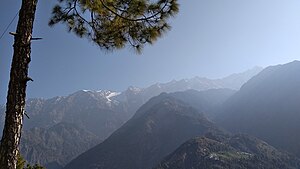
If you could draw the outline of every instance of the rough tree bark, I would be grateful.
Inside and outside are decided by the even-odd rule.
[[[7,98],[5,124],[1,141],[0,148],[0,169],[16,169],[17,157],[19,150],[19,146],[21,135],[23,116],[25,109],[26,89],[27,83],[30,79],[28,76],[28,68],[31,58],[30,59],[31,49],[31,41],[33,25],[35,14],[37,2],[39,0],[22,0],[22,4],[19,13],[19,19],[16,32],[14,36],[14,46],[13,44],[14,52],[11,67]]]

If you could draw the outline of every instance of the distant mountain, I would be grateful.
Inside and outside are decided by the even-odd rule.
[[[22,136],[20,149],[22,156],[24,156],[29,163],[34,164],[36,163],[41,164],[48,169],[60,169],[69,162],[77,156],[85,151],[101,142],[97,136],[73,124],[65,123],[59,123],[48,129],[38,128],[36,127],[22,133]]]
[[[174,80],[170,82],[166,83],[157,83],[146,88],[141,88],[131,87],[126,91],[120,95],[115,98],[118,100],[118,97],[127,98],[131,98],[126,96],[131,92],[131,96],[135,96],[139,100],[135,99],[136,102],[142,102],[144,103],[152,97],[158,95],[163,92],[169,93],[188,90],[192,89],[194,90],[203,91],[211,89],[219,89],[226,88],[234,90],[239,90],[241,86],[251,78],[259,73],[263,68],[259,67],[255,67],[242,73],[236,73],[220,79],[210,79],[202,77],[195,77],[190,79]]]
[[[266,143],[255,138],[244,135],[236,135],[226,139],[222,141],[208,138],[204,137],[200,137],[192,139],[186,142],[182,145],[175,151],[169,155],[156,167],[153,169],[298,169],[300,166],[300,160],[296,158],[281,152]]]
[[[64,169],[142,169],[149,169],[155,166],[162,158],[176,149],[181,144],[187,140],[197,136],[201,136],[208,132],[219,133],[223,133],[209,121],[200,113],[185,103],[176,99],[173,97],[166,94],[162,94],[151,99],[139,109],[133,118],[115,132],[107,139],[102,143],[82,154],[68,164]]]
[[[268,67],[250,80],[235,94],[225,103],[221,114],[216,119],[217,122],[231,131],[236,132],[244,132],[258,137],[266,141],[270,144],[276,147],[293,153],[300,157],[300,135],[298,134],[300,130],[300,80],[300,61],[295,61],[290,63],[282,65]]]
[[[236,92],[235,90],[227,89],[210,89],[205,91],[189,90],[181,92],[178,92],[170,93],[170,95],[186,103],[187,103],[198,110],[210,119],[213,119],[218,113],[222,107],[224,102],[228,99]]]
[[[223,88],[227,88],[235,90],[239,90],[243,84],[244,84],[250,79],[259,73],[264,69],[261,67],[256,66],[256,67],[253,68],[241,73],[236,73],[228,76],[221,79],[217,79],[217,82],[218,80],[221,85],[222,83]]]

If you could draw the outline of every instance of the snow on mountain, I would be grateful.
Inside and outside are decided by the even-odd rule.
[[[119,92],[107,90],[80,90],[82,91],[75,92],[75,93],[68,96],[72,98],[74,94],[74,96],[83,95],[87,95],[89,97],[94,98],[92,99],[99,101],[97,102],[102,102],[107,104],[107,106],[112,106],[112,102],[113,100],[114,104],[118,104],[118,101],[114,100],[113,98],[119,95],[121,93]]]

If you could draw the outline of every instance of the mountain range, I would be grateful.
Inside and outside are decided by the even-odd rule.
[[[138,118],[141,111],[136,111],[142,106],[146,112],[146,108],[152,101],[146,102],[151,98],[163,92],[169,92],[168,97],[175,99],[173,105],[178,105],[181,101],[186,107],[190,107],[201,116],[203,124],[198,124],[206,127],[206,131],[222,131],[207,119],[212,119],[224,113],[220,112],[225,101],[233,96],[238,89],[246,82],[262,70],[262,68],[256,67],[243,73],[231,75],[221,79],[211,79],[195,77],[191,79],[175,80],[168,83],[158,83],[146,88],[129,87],[126,91],[118,92],[103,90],[98,91],[82,90],[66,96],[47,99],[30,99],[27,101],[26,110],[30,118],[25,120],[24,125],[24,138],[21,144],[21,151],[25,158],[32,163],[39,163],[47,165],[48,169],[59,169],[81,153],[87,150],[103,140],[106,140],[102,144],[107,144],[111,138],[115,138],[117,132],[129,124],[131,124],[134,119]],[[174,150],[182,143],[190,138],[201,135],[207,132],[193,132],[187,137],[178,138],[178,140],[173,143],[164,151],[154,151],[156,158],[148,159],[144,161],[147,167],[152,167],[158,163],[160,159]],[[169,110],[163,104],[159,104],[162,108],[156,108],[161,111]],[[153,147],[162,147],[163,144],[159,142]],[[147,157],[148,150],[143,150],[145,157]],[[151,139],[157,140],[155,133]],[[183,129],[181,133],[190,133]],[[153,121],[152,116],[147,117]],[[32,138],[39,141],[31,141]],[[84,143],[86,146],[78,146]],[[84,140],[83,136],[89,138]],[[167,131],[173,128],[166,128]],[[176,120],[173,125],[177,125]],[[210,124],[208,128],[205,124]],[[72,150],[77,147],[78,150]],[[122,125],[127,121],[126,125]],[[176,126],[172,127],[176,130]],[[171,127],[173,122],[170,122]],[[116,129],[122,126],[119,130]],[[192,127],[189,128],[192,132]],[[111,135],[116,130],[118,131]],[[64,131],[63,134],[59,131]],[[143,114],[142,117],[146,118]]]
[[[31,163],[39,163],[50,169],[141,169],[165,169],[216,168],[225,169],[230,168],[249,169],[300,169],[300,137],[298,133],[300,129],[300,87],[300,61],[295,61],[287,64],[267,67],[263,70],[258,67],[239,74],[234,74],[221,79],[194,78],[155,84],[146,88],[130,87],[122,92],[103,90],[98,91],[82,90],[66,96],[61,96],[48,99],[27,99],[26,111],[30,119],[25,119],[20,149],[23,156]],[[4,113],[0,118],[3,125]],[[3,112],[6,107],[2,106],[0,111]]]
[[[221,129],[214,123],[205,117],[205,114],[200,112],[212,111],[214,106],[219,107],[218,111],[225,107],[232,98],[236,97],[235,91],[227,89],[213,89],[205,91],[188,90],[183,92],[168,93],[163,93],[156,97],[152,98],[138,110],[132,118],[103,142],[82,154],[70,162],[64,169],[103,169],[107,168],[114,169],[149,169],[154,167],[156,169],[185,169],[195,168],[197,169],[216,168],[228,169],[232,168],[247,169],[279,169],[283,168],[290,169],[298,169],[300,166],[300,160],[292,154],[277,149],[266,142],[252,136],[241,134],[234,135]],[[223,117],[225,112],[221,113],[217,113],[215,119]],[[198,107],[193,109],[192,105]],[[238,130],[239,126],[235,126]],[[258,75],[252,78],[257,78]],[[249,84],[246,83],[243,87]]]
[[[212,93],[213,90],[202,92],[192,90],[160,95],[151,99],[139,109],[131,119],[103,142],[89,150],[70,162],[64,169],[79,168],[110,168],[114,169],[133,168],[152,168],[157,165],[156,169],[179,168],[228,168],[279,169],[283,168],[294,169],[299,169],[299,143],[297,131],[299,131],[299,112],[300,108],[297,102],[299,98],[299,88],[300,80],[297,75],[300,70],[300,62],[296,61],[288,64],[273,66],[267,68],[244,84],[238,92],[231,91],[220,103],[210,107],[210,102],[202,103],[208,96],[201,98],[200,93]],[[214,111],[218,112],[212,117],[216,124],[208,120],[202,112]],[[218,126],[224,127],[234,133],[243,132],[257,137],[239,134],[233,135],[222,130]],[[216,93],[224,92],[223,88]],[[201,120],[196,117],[200,114]],[[198,107],[192,109],[191,105]],[[194,123],[195,118],[199,123]]]
[[[118,92],[106,90],[93,91],[91,90],[81,90],[67,96],[58,96],[53,98],[47,99],[36,98],[27,100],[26,105],[26,111],[30,118],[24,120],[24,129],[30,129],[33,127],[37,127],[48,128],[58,123],[63,122],[74,123],[90,131],[103,140],[108,137],[111,133],[117,129],[134,115],[138,108],[148,101],[151,98],[158,95],[163,92],[167,92],[168,93],[189,90],[189,89],[201,91],[212,89],[220,89],[227,88],[233,90],[237,90],[248,80],[262,70],[261,66],[253,68],[241,73],[236,73],[220,79],[212,79],[195,77],[195,78],[179,80],[179,81],[174,80],[167,83],[157,83],[146,88],[130,87],[126,90],[122,92]],[[1,123],[4,122],[5,113],[5,108],[3,105],[0,110],[1,114]],[[0,131],[2,132],[3,125],[0,125]]]

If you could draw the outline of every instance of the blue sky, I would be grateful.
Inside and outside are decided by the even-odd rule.
[[[258,65],[265,67],[271,65],[285,63],[300,59],[300,1],[296,0],[194,0],[180,0],[180,13],[172,21],[172,30],[152,46],[147,46],[141,55],[137,55],[130,47],[122,50],[113,52],[106,52],[101,50],[95,45],[84,39],[80,39],[67,32],[65,25],[58,25],[53,28],[46,26],[55,0],[40,0],[38,6],[34,28],[34,36],[43,37],[42,41],[32,42],[32,61],[30,65],[30,75],[35,81],[28,83],[28,97],[42,97],[46,98],[61,95],[66,95],[81,89],[99,89],[124,90],[131,85],[144,87],[157,82],[165,82],[175,79],[190,78],[196,76],[203,76],[211,78],[222,77],[232,73],[240,72]],[[5,103],[12,52],[13,38],[7,32],[0,42],[0,103]],[[0,2],[0,13],[1,18],[0,33],[2,33],[20,7],[20,0],[6,0]],[[15,31],[16,21],[10,27],[9,31]]]

